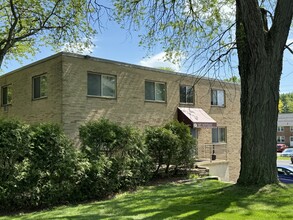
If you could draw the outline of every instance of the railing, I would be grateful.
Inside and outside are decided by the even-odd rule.
[[[213,144],[208,144],[198,145],[197,151],[197,155],[198,159],[210,160],[211,163],[214,160],[227,160],[228,156],[227,145],[226,143],[211,143]]]

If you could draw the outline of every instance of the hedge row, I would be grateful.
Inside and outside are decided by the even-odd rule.
[[[189,133],[188,127],[177,122],[172,122],[161,128],[148,128],[144,136],[133,128],[120,126],[105,119],[98,121],[90,122],[80,127],[80,139],[82,144],[80,149],[76,149],[57,124],[43,124],[31,126],[18,121],[8,120],[0,120],[0,211],[10,211],[40,207],[48,207],[54,205],[72,203],[94,199],[100,199],[122,190],[128,190],[145,183],[164,165],[167,174],[171,164],[177,167],[192,164],[194,145],[193,140]]]

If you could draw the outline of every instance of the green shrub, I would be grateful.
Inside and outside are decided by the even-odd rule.
[[[181,123],[177,121],[172,121],[165,125],[164,127],[169,130],[178,137],[178,143],[179,141],[178,147],[174,153],[173,162],[172,160],[173,163],[176,167],[181,166],[189,167],[193,165],[194,163],[195,154],[196,150],[196,144],[195,140],[190,133],[190,128],[185,124],[181,122]]]
[[[32,146],[31,141],[32,133],[29,126],[15,120],[6,120],[2,119],[0,122],[0,209],[9,209],[20,204],[26,203],[25,199],[21,196],[23,192],[26,187],[23,183],[23,179],[28,175],[27,172],[29,164],[27,157],[29,156],[29,152]]]
[[[175,134],[172,133],[172,131],[165,128],[159,127],[154,127],[146,129],[146,144],[148,148],[149,153],[152,158],[154,163],[158,165],[156,169],[155,174],[157,174],[162,165],[166,165],[165,173],[169,173],[169,167],[177,151],[179,143],[178,138]]]
[[[164,165],[166,166],[165,173],[168,173],[170,165],[175,165],[175,172],[177,172],[177,168],[180,166],[188,167],[193,165],[193,160],[195,155],[195,151],[196,147],[194,138],[191,136],[190,131],[188,126],[184,124],[177,121],[173,121],[162,127],[154,127],[146,129],[146,144],[148,148],[149,153],[152,158],[154,163],[157,164],[157,168],[155,174],[158,174],[159,169]]]
[[[80,127],[80,139],[82,143],[81,150],[82,152],[89,161],[91,165],[90,170],[88,170],[87,177],[81,185],[83,190],[91,190],[91,192],[85,192],[89,193],[96,198],[97,197],[105,196],[106,193],[110,194],[121,189],[126,189],[134,187],[147,181],[150,177],[149,158],[145,147],[143,143],[143,139],[141,135],[133,129],[129,127],[123,127],[106,119],[100,119],[102,120],[89,122]]]
[[[60,203],[64,203],[72,200],[72,192],[75,188],[77,165],[77,153],[71,142],[69,140],[64,134],[59,125],[53,124],[41,124],[32,127],[33,135],[32,143],[33,143],[30,153],[30,175],[28,181],[32,183],[31,194],[34,195],[31,201],[33,205],[40,206],[48,206]]]
[[[46,207],[71,201],[77,199],[75,194],[76,190],[76,183],[83,178],[84,174],[77,158],[77,152],[68,139],[67,139],[58,125],[48,124],[37,125],[32,127],[17,121],[3,120],[0,123],[0,179],[0,209],[7,211],[25,208],[40,207]]]

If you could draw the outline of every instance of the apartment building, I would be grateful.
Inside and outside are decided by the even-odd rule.
[[[1,104],[0,117],[13,117],[30,123],[47,122],[59,123],[71,139],[78,143],[78,127],[87,121],[96,120],[103,117],[122,124],[129,124],[141,129],[147,126],[159,126],[176,119],[189,125],[193,136],[197,138],[198,146],[215,146],[219,143],[224,144],[226,149],[226,159],[229,164],[227,170],[226,179],[235,181],[238,177],[240,164],[241,127],[240,118],[240,86],[236,84],[184,74],[102,59],[75,54],[62,52],[1,76],[0,75],[1,97]]]
[[[284,144],[285,144],[290,147],[293,147],[293,113],[279,113],[278,118],[277,137],[277,143]]]

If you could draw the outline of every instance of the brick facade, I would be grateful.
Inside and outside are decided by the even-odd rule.
[[[200,79],[194,76],[176,73],[106,60],[73,54],[65,53],[60,53],[0,77],[0,85],[4,86],[8,84],[12,85],[12,103],[7,108],[1,107],[0,117],[15,117],[30,122],[54,122],[62,125],[66,134],[74,140],[78,140],[78,127],[87,121],[103,117],[122,124],[130,124],[140,129],[150,126],[161,125],[177,118],[177,107],[192,107],[201,108],[217,122],[218,127],[226,127],[227,132],[226,136],[228,155],[230,180],[234,181],[238,178],[240,163],[241,128],[240,117],[240,86],[216,80],[203,78]],[[87,83],[88,71],[116,76],[116,98],[109,98],[87,96]],[[167,94],[166,102],[155,102],[145,101],[145,84],[146,80],[166,83]],[[32,100],[32,77],[43,73],[47,74],[47,97],[39,100]],[[179,97],[179,85],[194,85],[194,104],[180,104]],[[211,89],[225,90],[225,107],[211,106]],[[198,144],[209,144],[212,140],[211,129],[198,128]]]
[[[280,113],[278,116],[278,124],[277,137],[284,137],[284,141],[279,140],[282,138],[277,138],[277,142],[279,143],[283,143],[290,147],[293,147],[293,113]]]

